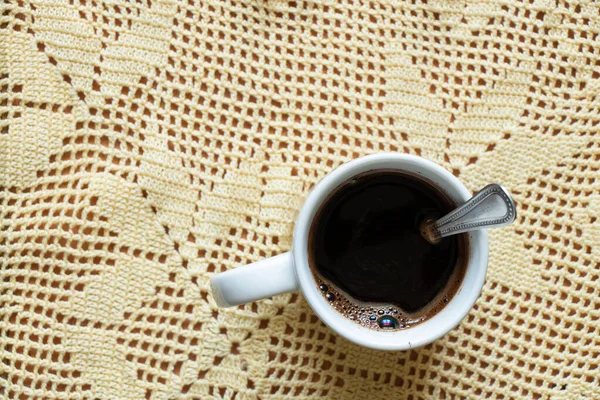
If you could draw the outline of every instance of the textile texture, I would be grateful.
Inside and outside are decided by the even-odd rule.
[[[314,0],[3,0],[0,6],[0,397],[10,399],[440,399],[463,398],[600,399],[600,225],[600,4],[588,1]],[[404,352],[382,352],[361,348],[338,336],[321,323],[300,294],[289,294],[231,309],[217,309],[209,291],[209,279],[217,273],[290,250],[295,215],[312,186],[334,168],[351,159],[382,150],[418,155],[450,169],[472,192],[494,181],[510,188],[518,205],[518,219],[512,226],[490,232],[490,261],[486,284],[477,304],[457,328],[428,346]]]

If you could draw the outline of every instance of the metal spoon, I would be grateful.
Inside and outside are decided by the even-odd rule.
[[[499,184],[491,184],[486,186],[465,203],[438,220],[426,219],[421,225],[421,233],[424,238],[433,244],[437,243],[444,237],[473,230],[488,228],[495,228],[511,224],[516,218],[516,210],[515,203],[508,191]]]

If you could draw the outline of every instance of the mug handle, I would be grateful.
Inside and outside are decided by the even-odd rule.
[[[214,299],[219,307],[231,307],[255,301],[276,295],[299,290],[299,283],[296,275],[292,253],[287,252],[282,254],[244,266],[215,275],[211,278],[210,283]]]

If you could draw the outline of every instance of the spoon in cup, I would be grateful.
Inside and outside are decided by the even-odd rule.
[[[465,203],[441,218],[435,220],[431,218],[426,218],[420,226],[421,235],[432,244],[436,244],[444,237],[473,230],[502,227],[511,224],[516,218],[516,210],[515,203],[508,191],[499,184],[491,184],[484,187]]]

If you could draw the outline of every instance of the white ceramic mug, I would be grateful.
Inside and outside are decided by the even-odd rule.
[[[438,188],[457,204],[461,204],[470,198],[471,194],[457,178],[438,165],[419,157],[394,153],[378,153],[353,160],[332,171],[312,190],[301,209],[295,226],[292,250],[286,253],[218,274],[211,279],[212,293],[218,305],[224,307],[239,305],[279,294],[301,290],[313,310],[327,325],[343,337],[360,345],[381,350],[402,350],[425,345],[439,338],[455,327],[466,315],[473,306],[481,291],[486,276],[488,257],[488,237],[484,230],[469,232],[468,263],[462,284],[450,302],[438,313],[424,322],[404,330],[389,332],[370,330],[351,321],[335,311],[319,291],[308,263],[308,236],[316,212],[334,189],[352,177],[364,172],[383,169],[404,171],[423,178]]]

